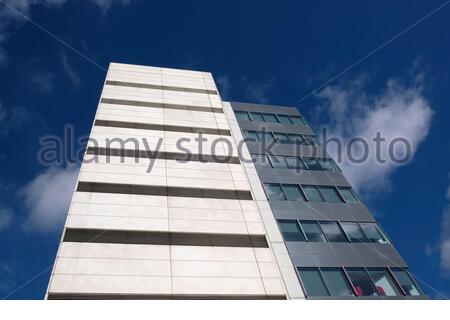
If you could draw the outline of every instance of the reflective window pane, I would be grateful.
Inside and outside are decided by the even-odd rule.
[[[328,292],[318,270],[314,268],[298,268],[301,279],[306,291],[307,295],[312,296],[329,296]]]
[[[306,237],[309,242],[326,242],[326,240],[317,222],[313,221],[301,221],[300,223]]]
[[[271,165],[269,161],[267,156],[262,154],[252,154],[252,158],[255,165],[255,166],[264,167],[271,167]]]
[[[399,283],[403,290],[407,295],[417,296],[418,295],[423,295],[423,293],[421,289],[413,280],[409,272],[400,268],[392,268],[392,271],[395,277]]]
[[[259,121],[263,122],[264,120],[261,113],[254,112],[250,112],[250,115],[253,121]]]
[[[301,158],[297,157],[287,156],[285,158],[289,168],[295,169],[299,169],[301,170],[305,169],[305,166]]]
[[[322,202],[324,201],[316,186],[304,185],[302,185],[302,188],[307,197],[308,201],[317,202]]]
[[[285,115],[281,115],[279,114],[277,115],[281,122],[281,123],[288,124],[292,124],[291,120],[290,120],[289,116]]]
[[[314,137],[316,136],[304,135],[304,138],[307,144],[309,145],[318,146],[319,144],[316,138]]]
[[[274,138],[271,132],[261,132],[259,133],[261,140],[261,141],[265,141],[268,144],[272,144],[270,143],[274,142]]]
[[[254,131],[250,131],[246,130],[245,129],[244,134],[246,141],[255,141],[253,142],[259,141],[258,134]]]
[[[272,200],[285,200],[285,198],[284,194],[280,185],[276,184],[264,184],[265,189],[269,199]]]
[[[301,125],[306,125],[306,124],[302,117],[298,116],[290,116],[291,120],[294,123],[292,124]]]
[[[348,241],[345,235],[337,222],[329,221],[321,221],[320,224],[324,233],[325,233],[327,239],[331,242],[348,242]]]
[[[299,226],[297,221],[293,220],[278,220],[278,223],[281,231],[286,242],[287,241],[300,241],[305,242],[306,240]]]
[[[358,203],[358,201],[352,189],[348,187],[338,187],[339,190],[346,203]]]
[[[357,296],[377,296],[379,295],[374,285],[365,270],[361,268],[348,268],[347,273],[354,287]]]
[[[360,223],[360,226],[368,240],[373,243],[388,243],[387,239],[386,239],[376,223]]]
[[[276,138],[278,143],[282,143],[287,144],[291,143],[287,135],[288,134],[282,133],[274,133],[275,138]]]
[[[287,200],[294,201],[305,201],[304,197],[298,185],[283,184],[282,186],[287,199]]]
[[[288,134],[289,137],[292,143],[295,144],[306,145],[306,143],[302,136],[303,135],[297,134]]]
[[[338,193],[336,189],[336,188],[329,186],[319,186],[319,189],[324,198],[326,202],[343,202]]]
[[[367,240],[364,236],[358,224],[357,223],[349,222],[341,222],[341,225],[344,231],[352,243],[353,242],[358,242],[356,243],[363,242],[367,242]]]
[[[263,117],[266,122],[278,123],[279,122],[277,118],[274,114],[263,113]]]
[[[270,155],[269,158],[273,168],[287,168],[287,164],[283,156]]]
[[[245,120],[249,121],[251,120],[249,115],[248,112],[242,111],[235,111],[236,118],[239,120]]]
[[[309,170],[322,170],[322,168],[317,160],[317,159],[310,157],[303,157],[303,159],[306,165]]]
[[[348,281],[343,271],[339,268],[321,268],[322,274],[327,287],[332,297],[333,296],[339,297],[348,296],[355,296]]]
[[[396,296],[401,295],[400,291],[397,287],[392,277],[385,268],[372,268],[368,270],[369,274],[371,277],[380,295],[385,296]]]
[[[336,171],[336,170],[332,162],[332,160],[328,159],[318,159],[319,162],[321,166],[324,170],[333,172]]]

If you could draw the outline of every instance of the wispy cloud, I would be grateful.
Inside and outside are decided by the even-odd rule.
[[[23,107],[19,107],[7,108],[0,102],[0,137],[6,136],[19,130],[27,123],[31,120],[31,116],[29,112]]]
[[[247,77],[243,77],[240,82],[243,89],[246,97],[250,102],[265,103],[269,103],[269,96],[275,79],[272,78],[268,80],[258,81],[250,81]]]
[[[7,293],[13,289],[15,288],[16,284],[15,278],[15,274],[12,267],[8,264],[2,261],[0,261],[0,293],[3,294]]]
[[[35,71],[31,75],[29,79],[30,83],[39,91],[49,94],[49,93],[53,92],[54,88],[55,78],[54,74],[48,71],[44,71],[39,70]]]
[[[232,87],[229,75],[228,74],[224,74],[224,75],[219,76],[216,80],[217,85],[222,99],[229,99],[231,93]]]
[[[9,227],[12,221],[12,210],[11,210],[8,208],[0,208],[0,231]]]
[[[50,168],[38,175],[21,190],[20,193],[24,200],[25,207],[28,209],[29,214],[24,223],[25,230],[40,232],[52,232],[61,228],[67,213],[74,190],[79,168],[75,166],[69,166],[65,168]]]
[[[430,250],[430,246],[427,246],[428,251],[432,251],[426,253],[434,255],[435,251],[439,251],[440,259],[440,265],[441,269],[445,276],[450,277],[450,185],[447,190],[446,195],[447,204],[443,210],[442,216],[441,231],[440,240],[437,246],[431,246],[432,249]]]
[[[388,81],[384,90],[378,94],[368,94],[366,88],[368,78],[363,76],[347,81],[341,82],[334,86],[329,86],[315,96],[319,102],[315,109],[324,122],[328,137],[335,137],[342,141],[344,147],[348,145],[350,140],[354,138],[362,138],[368,143],[367,148],[369,157],[360,164],[350,160],[346,152],[341,152],[342,158],[340,165],[345,175],[356,189],[367,197],[376,197],[380,191],[386,192],[391,186],[391,178],[395,170],[407,163],[396,163],[389,153],[389,143],[398,138],[405,138],[411,146],[410,161],[428,134],[433,113],[429,103],[423,94],[424,78],[421,74],[406,83],[393,79]],[[386,162],[382,163],[376,159],[377,145],[373,140],[376,136],[378,131],[386,141],[380,144],[379,156]],[[396,146],[392,151],[396,159],[402,158],[405,154],[404,145]],[[355,159],[362,153],[362,144],[354,144],[353,155]],[[328,151],[337,160],[337,148],[333,148],[334,144],[330,144]]]
[[[67,76],[74,86],[79,86],[81,83],[80,77],[71,64],[70,64],[67,56],[63,49],[61,49],[60,53],[60,57],[61,65]]]

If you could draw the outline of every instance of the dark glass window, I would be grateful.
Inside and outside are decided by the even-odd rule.
[[[289,168],[296,169],[301,169],[301,170],[305,169],[305,166],[301,158],[299,157],[286,156],[285,158]]]
[[[290,116],[292,122],[297,125],[306,125],[306,124],[302,117],[298,116]]]
[[[317,159],[310,157],[303,157],[303,159],[306,165],[309,170],[323,170],[319,163],[318,163]]]
[[[307,295],[312,296],[329,296],[329,293],[325,285],[318,269],[314,268],[298,268],[299,273],[303,284],[305,288]]]
[[[274,140],[273,136],[271,132],[260,132],[259,134],[261,138],[261,141],[266,141],[267,144],[271,144]]]
[[[255,112],[250,112],[250,115],[253,121],[259,121],[263,122],[264,120],[261,113]]]
[[[423,293],[421,289],[416,283],[413,279],[409,272],[400,268],[392,268],[391,270],[405,293],[412,296],[423,295]]]
[[[305,201],[305,199],[298,185],[290,184],[283,184],[282,186],[287,199],[287,200],[294,201]]]
[[[401,295],[400,291],[396,285],[392,277],[389,273],[385,268],[369,268],[368,270],[369,274],[373,281],[379,294],[383,296],[396,296]]]
[[[348,281],[343,271],[339,268],[320,268],[327,287],[331,295],[336,297],[351,296],[355,296]]]
[[[263,113],[263,117],[266,122],[278,123],[279,122],[277,118],[274,114]]]
[[[341,225],[348,238],[349,238],[351,242],[366,242],[368,241],[363,234],[358,224],[353,222],[341,222]]]
[[[319,162],[322,168],[325,170],[335,172],[333,171],[337,171],[334,165],[333,166],[333,161],[330,159],[318,159]]]
[[[288,134],[289,137],[292,143],[295,144],[306,145],[306,143],[302,135],[298,134]]]
[[[288,144],[291,143],[287,135],[288,134],[282,133],[274,133],[275,138],[276,138],[278,143]]]
[[[352,189],[348,187],[338,187],[340,193],[344,199],[346,203],[358,203],[358,201]]]
[[[285,200],[285,197],[282,189],[280,185],[278,184],[264,184],[265,189],[270,200]]]
[[[278,115],[280,114],[277,115],[281,122],[281,123],[288,124],[292,124],[291,120],[290,120],[289,116],[285,115]]]
[[[269,158],[273,168],[287,168],[287,164],[283,156],[270,155]]]
[[[323,234],[321,229],[316,221],[301,221],[300,223],[306,237],[309,242],[326,242],[325,236]]]
[[[376,289],[369,276],[363,268],[347,268],[347,273],[352,283],[355,290],[357,296],[377,296],[379,295]]]
[[[259,138],[257,132],[253,131],[244,130],[244,134],[246,141],[259,141]]]
[[[339,195],[337,191],[334,187],[328,186],[319,186],[319,189],[324,198],[326,202],[343,202]]]
[[[302,185],[302,188],[307,197],[308,201],[317,202],[322,202],[324,201],[316,186],[306,185]]]
[[[373,243],[388,243],[388,242],[382,231],[380,230],[379,226],[375,223],[360,223],[360,226],[368,240]]]
[[[268,159],[267,155],[261,154],[252,154],[252,159],[256,166],[265,167],[271,167],[271,165]]]
[[[320,224],[325,235],[328,240],[328,241],[333,242],[348,242],[348,241],[345,235],[337,222],[329,221],[321,221]]]
[[[293,220],[278,220],[278,223],[281,231],[286,242],[287,241],[300,241],[305,242],[306,240],[299,226],[297,221]]]
[[[307,144],[310,145],[317,146],[319,145],[317,139],[314,137],[316,136],[304,135],[304,138]]]
[[[244,120],[251,121],[250,117],[248,113],[249,112],[241,111],[235,111],[236,118],[239,120]]]

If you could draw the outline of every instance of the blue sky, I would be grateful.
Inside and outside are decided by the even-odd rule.
[[[77,138],[89,133],[109,61],[209,71],[213,73],[224,99],[297,106],[318,132],[324,125],[333,134],[346,141],[356,135],[367,136],[378,130],[390,138],[401,136],[412,142],[413,157],[407,164],[396,165],[391,162],[381,166],[370,161],[357,167],[342,163],[343,169],[370,209],[384,227],[428,294],[435,299],[450,295],[450,193],[449,189],[450,155],[449,129],[450,109],[450,4],[443,7],[312,95],[312,91],[441,5],[446,1],[313,1],[245,1],[194,1],[125,1],[103,0],[68,1],[60,0],[32,0],[14,1],[14,7],[31,19],[34,23],[16,15],[0,0],[0,295],[12,299],[38,299],[43,298],[60,237],[65,212],[78,165],[65,162],[51,168],[38,163],[39,138],[50,134],[62,136],[65,125],[73,125]]]

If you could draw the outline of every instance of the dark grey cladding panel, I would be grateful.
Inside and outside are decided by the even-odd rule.
[[[361,204],[341,203],[322,203],[314,202],[292,201],[278,201],[270,200],[269,202],[276,219],[289,219],[312,220],[352,221],[365,222],[374,222],[375,220],[365,206]]]
[[[335,246],[339,244],[323,243],[300,243],[286,242],[292,260],[295,266],[302,267],[334,267],[338,266],[347,267],[379,267],[383,266],[398,267],[407,267],[406,263],[400,256],[392,245],[386,244],[342,244]]]
[[[258,142],[247,142],[246,144],[248,148],[250,153],[260,153],[258,154],[266,153],[269,149],[274,155],[278,155],[299,156],[309,157],[330,158],[324,151],[321,147],[315,147],[303,145],[285,144],[274,144],[272,147],[266,146],[266,150],[263,149],[262,143]]]
[[[269,131],[289,133],[294,133],[310,135],[314,135],[315,134],[308,126],[304,125],[294,125],[275,123],[255,121],[238,120],[240,126],[242,130]]]
[[[283,106],[277,106],[271,105],[257,104],[238,102],[230,102],[232,109],[235,110],[250,111],[261,112],[276,113],[292,115],[300,115],[300,113],[297,108],[293,107]]]
[[[341,172],[319,171],[302,170],[288,169],[257,168],[259,176],[262,182],[269,183],[282,183],[303,184],[326,185],[349,186],[350,185]]]

